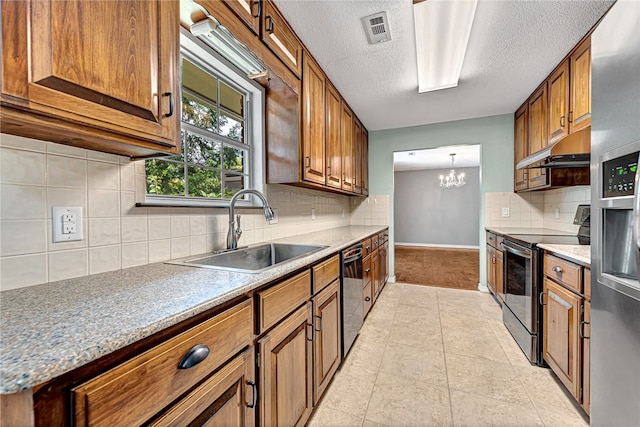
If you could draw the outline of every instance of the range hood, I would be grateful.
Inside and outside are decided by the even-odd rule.
[[[516,169],[547,168],[558,168],[585,167],[590,165],[590,145],[591,128],[589,126],[564,138],[557,142],[523,159],[516,165]]]

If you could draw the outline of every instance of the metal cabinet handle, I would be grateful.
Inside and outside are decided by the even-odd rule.
[[[366,298],[365,296],[365,301],[369,302],[370,300],[371,302],[371,297],[367,296]]]
[[[366,273],[370,273],[371,269],[369,268],[368,267],[365,271]]]
[[[543,296],[546,294],[543,292],[542,291],[539,295],[539,301],[540,305],[544,306],[545,305],[546,305],[543,300]]]
[[[265,18],[269,21],[269,25],[267,27],[266,31],[271,34],[272,34],[274,30],[273,27],[273,20],[271,16],[269,15]]]
[[[573,111],[569,111],[568,116],[568,121],[569,123],[573,123]]]
[[[187,369],[192,367],[200,363],[206,359],[210,353],[209,347],[204,344],[199,344],[190,349],[182,358],[178,365],[178,369]]]
[[[306,339],[309,341],[313,342],[314,340],[314,327],[312,323],[307,323],[307,331],[308,331],[310,326],[311,333],[311,337],[309,339],[308,333]]]
[[[330,176],[331,172],[331,166],[329,166],[331,165],[327,166],[327,171]]]
[[[560,266],[554,266],[552,269],[553,272],[560,274],[562,274],[563,270]]]
[[[310,168],[311,164],[311,160],[310,156],[305,156],[306,164],[306,168]]]
[[[368,245],[366,246],[366,250],[370,250],[371,247]]]
[[[252,4],[257,4],[258,6],[258,7],[256,15],[251,15],[255,18],[256,18],[260,17],[261,13],[262,5],[260,0],[256,0],[258,1],[253,1]]]
[[[584,325],[589,324],[590,324],[590,322],[582,321],[580,323],[579,330],[579,334],[581,338],[586,339],[590,339],[590,336],[588,336],[588,337],[584,335]]]
[[[560,118],[560,127],[565,127],[565,115],[562,115]]]
[[[258,393],[256,385],[254,381],[248,380],[246,384],[252,388],[252,399],[251,403],[247,403],[247,407],[250,408],[255,408],[257,403],[257,393]]]
[[[163,96],[168,96],[169,98],[169,112],[163,115],[163,117],[167,118],[172,116],[174,111],[174,105],[173,96],[171,92],[166,92],[161,95]]]
[[[321,332],[322,330],[322,317],[317,315],[313,316],[319,321],[319,328],[315,328],[316,333],[317,332]]]

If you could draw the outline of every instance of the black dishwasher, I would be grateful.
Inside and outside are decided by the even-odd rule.
[[[353,344],[363,324],[364,316],[363,293],[363,255],[362,242],[345,249],[341,253],[341,309],[342,321],[342,354],[344,358]]]

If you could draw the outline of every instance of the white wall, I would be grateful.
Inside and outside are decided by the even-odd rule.
[[[479,194],[480,190],[479,167],[474,168],[455,168],[456,174],[464,173],[466,184],[458,188],[441,188],[439,176],[448,174],[450,169],[441,169],[398,171],[394,173],[394,210],[395,244],[440,245],[444,246],[479,247]]]
[[[135,207],[135,199],[145,192],[144,162],[130,162],[127,158],[46,142],[0,134],[0,291],[119,269],[207,252],[225,247],[228,222],[228,209]],[[243,215],[241,244],[247,244],[348,225],[352,223],[350,210],[359,208],[360,199],[282,185],[267,185],[266,194],[271,205],[279,211],[279,225],[267,225],[261,210],[237,210]],[[84,241],[51,243],[51,210],[52,206],[81,206],[83,210]],[[364,224],[385,219],[372,209],[362,209],[354,224]],[[316,209],[316,220],[311,219],[311,208]]]

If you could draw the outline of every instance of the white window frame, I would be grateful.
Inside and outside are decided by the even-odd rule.
[[[181,55],[194,64],[220,78],[245,94],[245,107],[246,111],[245,130],[246,145],[222,136],[218,138],[226,146],[249,146],[248,155],[244,160],[247,167],[248,178],[245,187],[264,192],[265,182],[264,174],[265,156],[264,148],[265,130],[264,120],[265,98],[265,91],[263,87],[247,77],[236,67],[181,27],[180,39]],[[228,207],[230,199],[210,199],[197,197],[146,194],[146,177],[145,179],[145,204],[173,206],[216,207]],[[255,204],[251,198],[245,197],[237,200],[237,206],[251,207]],[[189,126],[189,132],[198,133],[193,126]],[[176,112],[181,115],[181,110]]]

